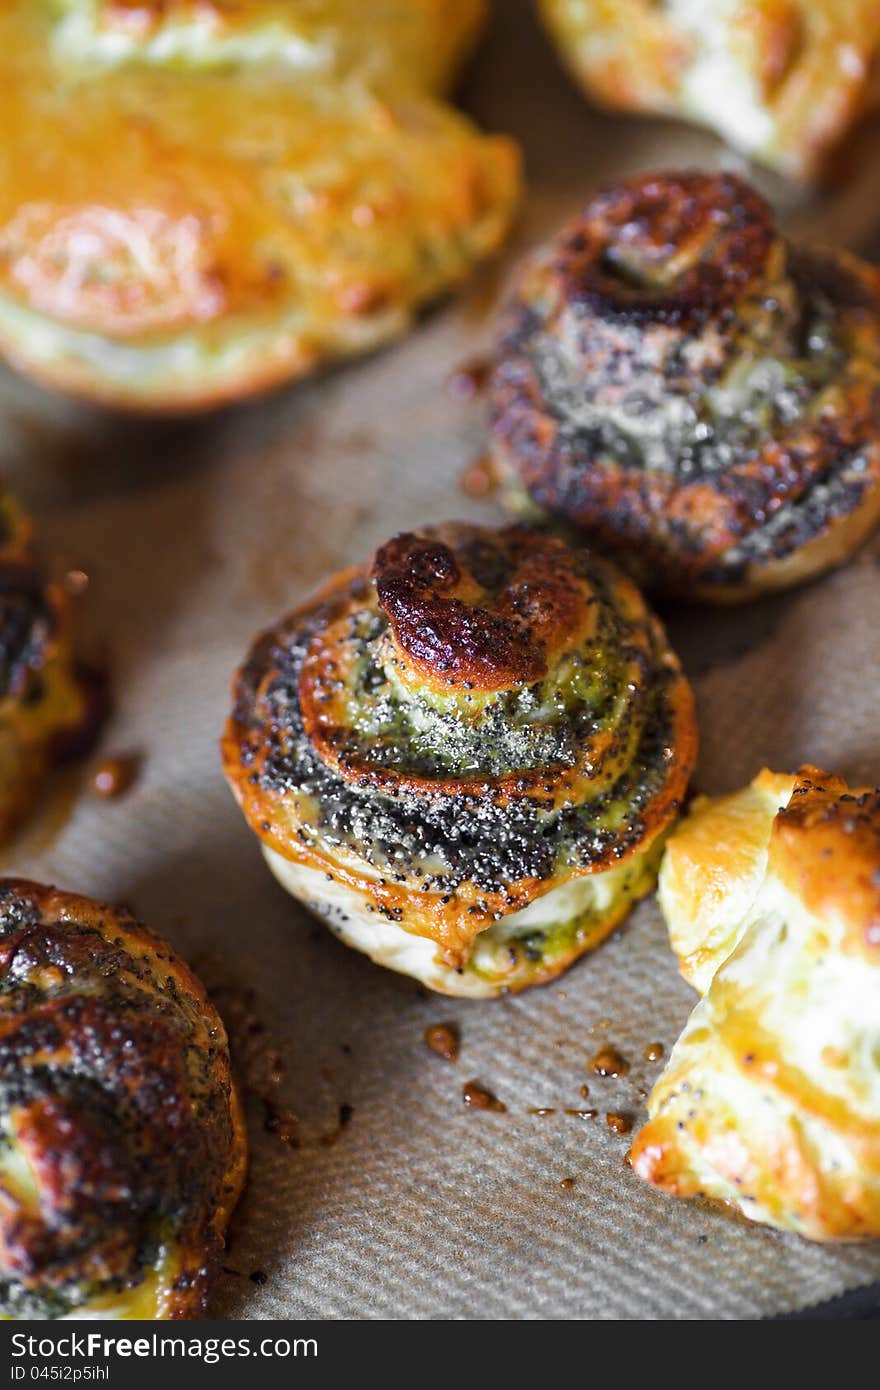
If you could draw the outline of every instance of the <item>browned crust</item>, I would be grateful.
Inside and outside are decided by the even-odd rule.
[[[476,935],[499,917],[515,912],[555,885],[532,876],[509,881],[497,890],[463,881],[454,893],[425,891],[419,883],[369,876],[302,832],[297,795],[268,784],[265,776],[274,729],[253,722],[255,708],[278,676],[278,655],[304,623],[318,616],[311,647],[326,664],[327,686],[316,680],[304,661],[299,686],[304,725],[312,729],[320,761],[360,788],[396,796],[403,792],[439,802],[462,795],[504,806],[532,796],[549,806],[577,798],[577,778],[588,779],[591,761],[600,766],[608,741],[602,732],[591,743],[580,768],[550,767],[495,777],[425,778],[394,768],[366,767],[355,759],[345,763],[330,745],[318,713],[322,689],[328,689],[329,724],[334,724],[332,680],[335,659],[334,628],[348,628],[353,613],[363,606],[369,586],[367,569],[344,572],[254,642],[249,658],[233,679],[233,710],[222,736],[222,752],[225,774],[248,823],[264,844],[291,862],[314,868],[357,891],[368,894],[380,914],[435,940],[455,961],[468,951]],[[697,739],[694,699],[656,619],[649,615],[634,584],[608,566],[624,605],[631,605],[664,654],[661,662],[671,679],[667,770],[662,788],[639,812],[640,831],[622,843],[614,839],[587,864],[566,871],[565,878],[604,871],[647,849],[678,814],[695,760]],[[510,528],[492,535],[495,539],[513,536],[525,565],[526,537],[536,542],[538,554],[556,554],[532,533]],[[442,535],[457,553],[452,537],[478,532],[479,528],[445,527]]]
[[[837,1030],[846,1045],[838,1050],[829,1040],[809,1066],[791,1049],[790,1039],[769,1024],[763,1004],[771,995],[796,1000],[803,995],[807,972],[822,971],[835,951],[858,957],[861,971],[880,968],[880,789],[851,789],[843,779],[806,764],[799,769],[790,799],[776,814],[770,833],[766,880],[780,883],[792,898],[784,929],[804,950],[794,978],[771,974],[764,980],[743,979],[745,966],[712,979],[699,1022],[677,1047],[650,1103],[651,1117],[634,1142],[630,1162],[640,1177],[674,1196],[726,1196],[749,1215],[749,1202],[757,1202],[766,1220],[814,1239],[860,1241],[880,1236],[880,1119],[870,1110],[876,1060],[854,1031]],[[782,1017],[807,1036],[812,1021],[796,1009]],[[838,1020],[848,1003],[838,997],[834,1005]]]
[[[74,1278],[125,1280],[137,1248],[137,1222],[168,1206],[165,1235],[173,1247],[175,1277],[156,1316],[177,1319],[201,1317],[227,1222],[243,1185],[246,1142],[223,1027],[200,981],[170,947],[122,910],[26,880],[0,880],[0,973],[14,983],[0,1016],[0,1079],[13,1125],[40,1188],[40,1214],[23,1213],[7,1195],[0,1204],[0,1269],[27,1289],[60,1286]],[[50,1067],[51,1089],[29,1083],[36,1060]],[[35,991],[32,998],[16,996],[26,982]]]
[[[736,305],[764,277],[777,237],[772,212],[764,197],[734,175],[685,172],[642,175],[602,190],[588,205],[581,217],[562,235],[548,271],[555,283],[549,297],[563,300],[577,314],[592,314],[650,323],[667,321],[677,326],[700,325]]]
[[[73,610],[70,597],[61,584],[45,581],[35,560],[32,525],[8,493],[0,495],[0,738],[4,741],[3,778],[0,782],[0,845],[7,840],[25,819],[51,766],[87,751],[104,716],[103,692],[98,681],[77,668],[74,656]]]
[[[772,830],[769,869],[802,901],[807,911],[833,926],[843,922],[846,928],[846,948],[874,963],[880,962],[880,789],[850,789],[845,781],[809,765],[801,767],[789,804],[778,813]]]
[[[371,570],[382,611],[388,616],[397,644],[425,683],[436,688],[459,685],[478,691],[496,691],[541,680],[548,670],[548,655],[570,638],[587,617],[582,588],[572,571],[570,551],[560,541],[512,527],[505,532],[506,542],[516,561],[513,576],[498,595],[490,597],[444,542],[408,533],[400,534],[377,551]]]
[[[786,256],[765,202],[733,175],[643,175],[599,196],[558,240],[526,265],[503,325],[492,383],[493,442],[502,471],[519,482],[541,509],[570,519],[621,559],[645,584],[697,597],[734,601],[800,581],[841,560],[866,537],[880,505],[880,277],[874,268],[845,253],[799,252],[790,256],[787,277],[801,301],[820,293],[832,304],[843,358],[836,377],[816,395],[816,405],[789,424],[777,424],[753,445],[735,447],[724,468],[683,473],[672,456],[667,467],[647,467],[579,429],[566,417],[567,405],[543,384],[541,364],[550,341],[568,364],[567,392],[589,391],[607,412],[616,409],[640,372],[650,384],[654,413],[701,393],[745,350],[740,340],[745,312],[779,294]]]

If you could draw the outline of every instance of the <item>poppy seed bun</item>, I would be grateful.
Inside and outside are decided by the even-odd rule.
[[[256,641],[234,684],[234,706],[222,744],[227,778],[277,877],[351,945],[445,993],[488,997],[551,979],[603,939],[653,884],[663,833],[677,816],[696,752],[693,697],[661,628],[628,578],[588,552],[519,526],[499,530],[451,523],[397,536],[377,551],[372,566],[345,572]]]

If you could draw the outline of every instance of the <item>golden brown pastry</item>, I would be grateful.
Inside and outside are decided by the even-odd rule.
[[[609,108],[680,116],[710,126],[735,147],[797,179],[812,179],[823,173],[836,146],[865,109],[876,104],[876,60],[880,44],[880,4],[875,0],[668,0],[660,6],[653,0],[539,0],[539,9],[569,68],[590,95]]]
[[[60,20],[52,45],[68,56],[114,65],[123,60],[188,68],[220,68],[235,64],[264,63],[295,74],[323,74],[347,79],[362,75],[372,82],[383,80],[431,93],[447,89],[487,18],[487,0],[356,0],[178,0],[53,0],[54,11]]]
[[[233,1084],[224,1029],[200,982],[168,946],[124,912],[72,894],[20,880],[0,880],[0,1120],[0,1308],[5,1318],[69,1318],[182,1319],[203,1316],[208,1287],[245,1174],[245,1135]]]
[[[318,0],[158,0],[50,0],[60,22],[52,38],[53,48],[67,57],[116,65],[122,60],[198,69],[265,63],[293,74],[319,74],[348,79],[362,77],[423,91],[445,91],[479,35],[487,17],[487,0]]]
[[[880,274],[848,253],[793,248],[779,235],[766,201],[735,176],[687,172],[644,174],[600,193],[558,237],[526,264],[503,323],[492,384],[494,447],[502,468],[541,510],[567,517],[621,557],[642,583],[716,601],[740,600],[803,580],[847,558],[880,519]]]
[[[673,1194],[721,1199],[751,1218],[820,1241],[880,1238],[880,791],[849,790],[845,782],[806,765],[794,778],[764,772],[743,792],[715,801],[701,800],[671,839],[661,875],[661,900],[685,974],[705,990],[649,1099],[649,1121],[635,1140],[630,1160],[639,1176]]]
[[[85,745],[98,719],[94,692],[82,681],[73,659],[70,602],[61,585],[45,582],[34,562],[31,527],[10,494],[0,489],[0,845],[5,841],[27,813],[49,766]]]
[[[369,24],[366,7],[348,0],[239,5],[52,5],[13,0],[0,13],[0,126],[15,135],[0,147],[0,349],[22,370],[61,389],[114,405],[156,411],[207,407],[300,376],[330,357],[366,350],[403,331],[419,306],[458,283],[476,262],[496,249],[506,232],[518,192],[518,159],[509,140],[481,136],[467,119],[429,94],[445,80],[478,26],[483,6],[458,0],[385,3]]]
[[[444,993],[488,997],[549,980],[601,940],[653,884],[662,835],[677,814],[693,763],[696,738],[692,695],[661,628],[630,581],[587,551],[515,525],[498,531],[458,523],[399,535],[378,550],[371,567],[346,571],[257,640],[234,683],[234,708],[222,742],[226,775],[276,877],[350,945]]]

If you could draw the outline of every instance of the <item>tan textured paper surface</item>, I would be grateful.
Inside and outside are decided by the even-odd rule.
[[[146,755],[138,785],[117,803],[92,799],[84,772],[61,775],[42,813],[3,857],[2,868],[130,904],[201,969],[230,1020],[250,1083],[251,1176],[211,1312],[217,1317],[745,1317],[791,1309],[880,1277],[880,1249],[821,1249],[646,1190],[622,1164],[627,1141],[606,1129],[606,1111],[638,1113],[658,1066],[641,1060],[646,1043],[674,1041],[694,999],[677,974],[654,903],[643,904],[623,931],[556,985],[497,1003],[448,1002],[373,966],[339,944],[275,886],[221,779],[216,747],[232,671],[253,634],[332,570],[362,556],[397,528],[454,515],[497,517],[497,504],[468,502],[457,488],[461,470],[482,448],[482,405],[454,401],[443,389],[448,371],[483,348],[491,327],[483,309],[496,281],[489,274],[460,303],[438,310],[401,346],[263,403],[207,420],[163,426],[110,419],[61,403],[0,374],[1,463],[34,513],[47,552],[93,576],[87,604],[91,642],[107,647],[117,706],[101,747]],[[857,779],[880,780],[876,693],[880,676],[880,574],[876,539],[850,568],[795,594],[734,613],[671,613],[670,628],[698,689],[703,743],[699,787],[717,791],[745,783],[764,762],[781,769],[808,758]],[[670,124],[610,119],[591,112],[570,87],[519,3],[507,2],[467,86],[467,99],[489,125],[510,128],[526,142],[532,188],[519,231],[518,250],[550,230],[599,181],[645,164],[737,162],[712,139]],[[839,197],[792,210],[790,221],[855,244],[867,234],[877,194],[861,180]],[[299,1149],[267,1131],[255,1084],[299,1115]],[[454,1019],[461,1026],[462,1058],[453,1066],[430,1054],[422,1039],[427,1025]],[[590,1075],[587,1062],[607,1036],[634,1064],[625,1081]],[[506,1115],[466,1112],[461,1085],[476,1076],[508,1104]],[[562,1114],[564,1108],[598,1108],[593,1121]],[[337,1134],[339,1105],[355,1107],[349,1123]],[[285,1075],[271,1082],[272,1051]]]

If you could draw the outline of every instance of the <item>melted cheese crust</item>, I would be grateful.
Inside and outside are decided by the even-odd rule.
[[[451,289],[503,241],[519,193],[518,156],[511,141],[481,136],[471,123],[433,95],[463,54],[483,6],[384,6],[381,25],[357,24],[333,5],[237,7],[215,23],[206,5],[163,7],[143,34],[136,27],[150,7],[112,7],[98,24],[95,6],[70,5],[55,29],[47,9],[17,0],[0,12],[0,124],[17,134],[0,148],[0,347],[17,366],[48,384],[110,404],[157,411],[206,407],[303,375],[329,358],[367,350],[402,332],[421,305]],[[301,41],[326,58],[297,67],[294,50]]]

